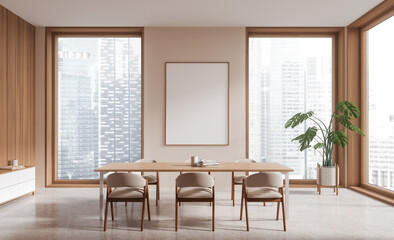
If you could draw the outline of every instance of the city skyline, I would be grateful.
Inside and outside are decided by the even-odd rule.
[[[368,129],[366,129],[366,136],[368,140],[368,182],[387,189],[394,190],[394,108],[392,105],[394,98],[392,92],[394,87],[392,61],[391,61],[394,48],[392,43],[394,40],[394,16],[367,31],[367,39],[368,46],[367,50],[368,62],[367,80],[368,88]]]
[[[320,162],[320,155],[316,150],[310,149],[300,152],[296,143],[290,140],[303,132],[310,124],[291,129],[284,129],[285,122],[297,112],[305,112],[312,110],[327,123],[332,113],[332,60],[331,56],[332,38],[251,38],[249,48],[250,75],[249,82],[249,156],[257,161],[266,162],[278,162],[296,170],[290,175],[294,179],[316,179],[316,163]]]
[[[93,172],[94,169],[112,162],[120,161],[124,162],[138,160],[141,156],[141,38],[59,38],[58,51],[58,96],[59,102],[58,125],[58,179],[98,179],[98,174]]]

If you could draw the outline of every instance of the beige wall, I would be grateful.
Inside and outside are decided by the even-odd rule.
[[[145,28],[144,37],[144,148],[145,158],[152,158],[162,161],[178,161],[182,162],[189,159],[191,155],[197,155],[206,159],[216,159],[220,161],[231,161],[245,157],[245,28]],[[164,141],[165,121],[165,61],[225,61],[230,63],[230,134],[230,146],[165,146]],[[45,170],[44,155],[45,148],[44,143],[44,94],[45,48],[44,36],[45,32],[43,28],[36,28],[36,57],[37,61],[36,78],[36,137],[37,187],[43,187]],[[230,173],[214,173],[218,187],[230,187]],[[161,186],[166,187],[174,186],[175,173],[161,173]]]
[[[245,28],[145,28],[144,65],[145,70],[144,87],[144,118],[144,139],[145,158],[152,158],[164,161],[186,161],[192,155],[197,155],[206,159],[216,159],[220,161],[232,161],[236,159],[245,157]],[[165,146],[164,142],[165,120],[165,61],[228,61],[230,65],[230,135],[230,146]],[[214,173],[219,187],[223,186],[230,187],[229,182],[232,175],[224,173]],[[173,186],[175,174],[163,173],[161,177],[161,184],[167,186]]]

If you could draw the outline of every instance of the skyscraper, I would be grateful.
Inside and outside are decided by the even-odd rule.
[[[134,161],[140,158],[141,154],[141,47],[140,38],[59,38],[59,50],[58,95],[59,103],[58,126],[58,179],[92,179],[97,178],[97,174],[92,171],[98,167],[116,161]]]
[[[257,161],[268,162],[279,162],[295,169],[292,178],[302,179],[316,178],[316,162],[321,162],[321,157],[317,151],[310,149],[305,152],[298,151],[298,144],[290,141],[296,136],[303,133],[309,125],[304,124],[293,129],[284,129],[285,122],[297,112],[315,111],[316,115],[327,121],[330,120],[332,99],[331,93],[332,83],[331,39],[324,39],[322,45],[316,44],[307,47],[324,47],[329,49],[325,52],[330,54],[320,54],[311,50],[311,54],[306,54],[304,49],[307,44],[303,38],[251,38],[249,48],[249,127],[249,156]]]

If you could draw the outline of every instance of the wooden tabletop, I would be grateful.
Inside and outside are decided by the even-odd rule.
[[[181,171],[190,172],[205,172],[209,171],[214,172],[247,172],[245,171],[256,172],[260,171],[269,172],[293,172],[294,170],[283,165],[278,163],[255,163],[233,162],[219,162],[219,166],[192,167],[190,163],[178,162],[163,162],[151,163],[141,162],[139,163],[111,163],[99,168],[98,168],[93,171],[98,172],[103,172],[126,171],[134,171],[139,172],[143,171],[148,172],[153,172],[157,171],[162,172],[177,172]]]

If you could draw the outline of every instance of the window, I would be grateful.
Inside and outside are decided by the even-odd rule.
[[[394,172],[394,109],[393,105],[394,99],[393,91],[394,87],[394,72],[393,67],[394,45],[394,17],[392,17],[366,31],[366,43],[367,47],[366,56],[366,62],[368,105],[368,131],[367,135],[368,141],[368,183],[389,189],[394,190],[393,186],[388,184],[388,172]],[[380,181],[375,181],[374,173],[377,171],[381,172]]]
[[[57,141],[57,179],[63,180],[74,179],[97,179],[98,175],[94,169],[112,162],[121,162],[134,161],[141,158],[141,37],[69,37],[60,35],[57,39]]]
[[[302,152],[298,151],[298,145],[290,140],[304,132],[308,126],[304,125],[293,129],[284,129],[285,122],[297,112],[315,111],[316,115],[328,122],[332,113],[332,103],[333,61],[332,57],[333,47],[333,37],[273,37],[266,36],[262,37],[249,37],[249,107],[248,112],[249,116],[248,131],[249,158],[262,162],[278,162],[296,170],[290,177],[296,179],[316,179],[316,163],[322,161],[319,153],[312,149]]]
[[[378,172],[377,170],[373,170],[372,172],[371,183],[377,185],[378,183]]]
[[[388,172],[386,171],[382,171],[381,174],[381,186],[384,187],[388,187]]]

